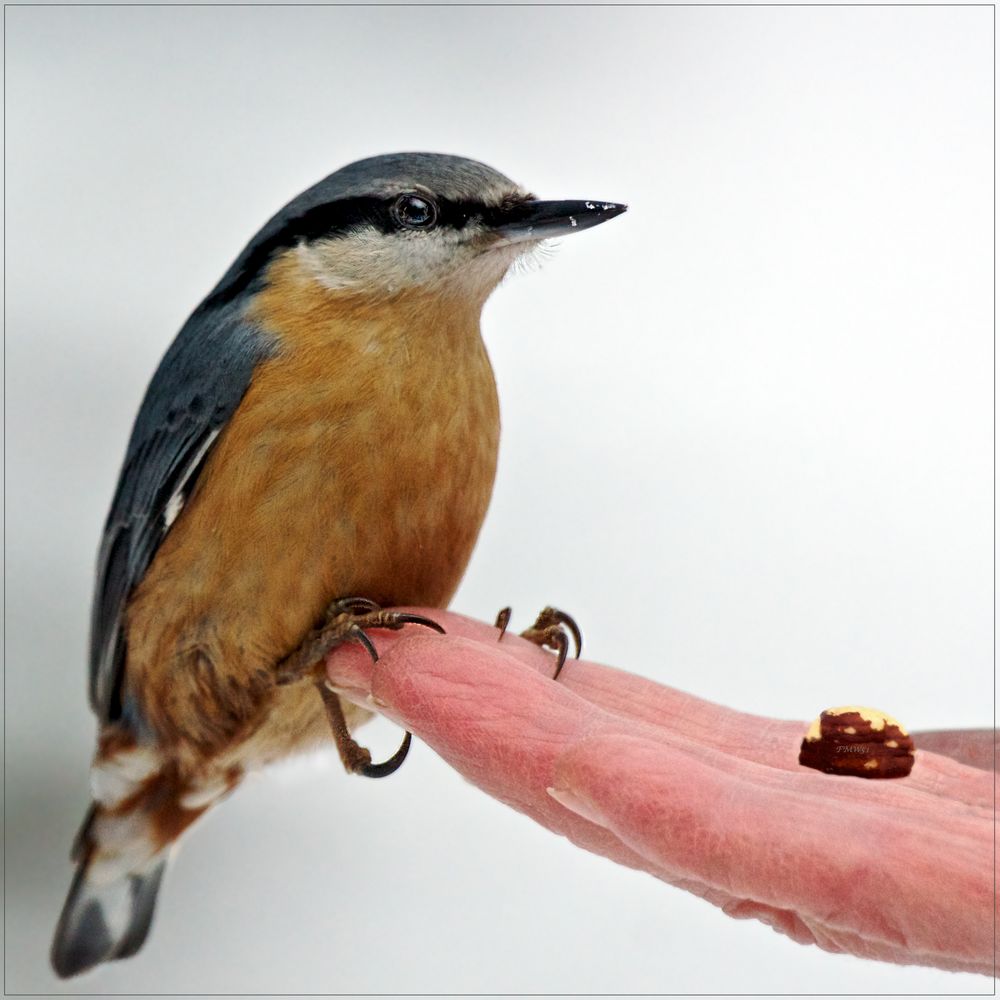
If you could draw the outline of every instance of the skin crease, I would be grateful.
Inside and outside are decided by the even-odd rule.
[[[871,780],[826,775],[798,765],[798,750],[808,725],[739,713],[609,667],[571,659],[553,684],[554,656],[520,638],[458,615],[434,612],[449,634],[429,637],[410,627],[403,634],[372,633],[381,655],[377,665],[356,648],[344,647],[327,657],[327,680],[343,697],[378,710],[410,730],[469,781],[577,845],[702,897],[733,917],[759,919],[797,942],[871,959],[992,975],[994,970],[993,805],[993,731],[915,733],[916,763],[908,778]]]
[[[506,260],[494,261],[475,299],[462,287],[411,288],[377,298],[332,291],[318,283],[300,255],[290,251],[273,264],[251,315],[265,326],[282,329],[281,352],[258,368],[244,402],[216,444],[192,497],[164,541],[128,608],[130,682],[162,744],[177,756],[180,770],[208,783],[204,761],[221,770],[237,759],[250,767],[330,736],[320,701],[310,683],[274,688],[273,666],[297,646],[334,598],[361,594],[383,604],[445,605],[458,585],[485,514],[494,480],[500,417],[493,375],[478,329],[481,303],[506,269]],[[282,610],[262,621],[260,607]],[[239,566],[239,573],[224,574],[221,566]]]

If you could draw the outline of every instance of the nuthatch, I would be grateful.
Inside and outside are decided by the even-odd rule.
[[[416,152],[373,157],[344,167],[295,198],[260,230],[182,328],[154,375],[137,416],[100,547],[92,616],[89,693],[100,727],[91,776],[93,801],[71,853],[78,867],[55,933],[51,960],[58,975],[70,976],[138,951],[147,934],[170,846],[188,826],[239,783],[245,772],[334,737],[347,769],[377,777],[398,767],[409,742],[387,763],[375,764],[348,732],[370,714],[337,698],[322,682],[322,658],[341,641],[359,641],[375,651],[364,629],[433,621],[382,609],[402,605],[445,607],[460,581],[487,508],[495,474],[499,429],[497,391],[478,325],[482,306],[516,259],[546,238],[589,228],[623,212],[623,205],[585,201],[541,201],[493,169],[472,160]]]

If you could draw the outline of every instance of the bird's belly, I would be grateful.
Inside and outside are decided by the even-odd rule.
[[[280,695],[272,682],[276,662],[296,648],[333,598],[361,595],[385,605],[445,605],[458,585],[485,514],[494,480],[499,425],[491,371],[483,351],[479,360],[449,374],[433,392],[418,383],[420,370],[354,386],[292,370],[286,360],[260,373],[212,453],[194,491],[131,600],[127,615],[127,685],[160,741],[203,756],[250,738],[281,703],[311,714],[297,699]],[[309,741],[318,729],[314,714],[309,725],[285,726],[279,718],[268,723],[278,739]]]

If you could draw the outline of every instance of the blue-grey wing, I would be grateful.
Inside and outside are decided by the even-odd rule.
[[[213,444],[241,402],[258,364],[272,353],[273,339],[242,316],[236,302],[217,308],[200,308],[186,323],[161,362],[147,390],[132,432],[100,547],[91,624],[90,669],[90,702],[101,721],[112,721],[121,715],[121,685],[126,653],[123,614],[128,597],[141,580],[199,476]]]

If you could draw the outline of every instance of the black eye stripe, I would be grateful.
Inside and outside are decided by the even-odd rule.
[[[397,225],[393,210],[400,196],[389,198],[366,197],[347,199],[321,206],[289,221],[273,239],[280,246],[289,246],[300,241],[311,242],[319,239],[339,237],[368,225],[387,235],[397,230]],[[436,198],[433,202],[437,210],[437,225],[461,230],[472,220],[495,216],[499,211],[473,201],[458,201]],[[413,197],[426,197],[413,193]]]
[[[300,241],[308,242],[345,235],[368,224],[386,235],[397,229],[392,210],[400,196],[385,199],[369,197],[346,199],[320,206],[288,221],[266,244],[276,249],[291,246]],[[494,214],[496,210],[472,201],[453,201],[445,199],[435,199],[438,225],[461,229],[472,219]]]
[[[394,219],[392,210],[399,194],[385,198],[370,196],[343,199],[320,205],[285,220],[276,228],[266,227],[246,248],[227,274],[199,308],[203,309],[228,303],[258,282],[274,256],[301,243],[345,236],[369,225],[384,234],[405,232]],[[495,207],[471,200],[452,200],[434,197],[433,201],[437,208],[436,228],[446,227],[460,231],[472,222],[481,221],[488,226],[496,225],[511,206]]]

